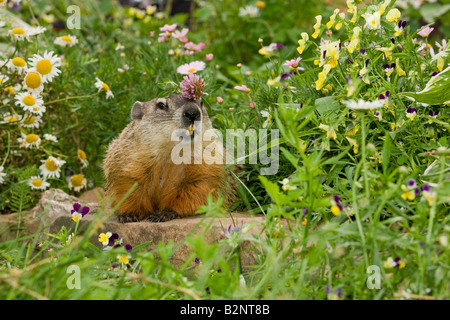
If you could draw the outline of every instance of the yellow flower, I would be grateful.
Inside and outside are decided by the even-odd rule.
[[[399,62],[399,58],[397,58],[396,61],[396,71],[397,73],[400,77],[405,75],[406,74],[404,70],[401,67]]]
[[[156,6],[150,5],[146,7],[146,12],[148,15],[152,15],[155,11],[156,13],[157,8]]]
[[[400,17],[401,17],[401,13],[398,9],[394,8],[395,9],[392,9],[387,13],[386,18],[389,22],[397,22]]]
[[[340,213],[340,209],[337,205],[333,205],[332,207],[331,205],[331,212],[336,216],[338,216]]]
[[[77,155],[78,159],[82,162],[82,167],[85,168],[87,167],[88,163],[87,157],[85,152],[83,150],[79,149],[77,151]]]
[[[109,239],[112,235],[111,231],[106,233],[101,233],[98,238],[99,242],[100,242],[104,245],[108,245],[109,241]]]
[[[326,25],[329,30],[333,25],[334,25],[336,17],[339,12],[339,9],[335,9],[333,14],[330,16],[330,20],[328,21]]]
[[[365,27],[367,27],[372,30],[376,30],[380,28],[380,13],[378,12],[376,12],[372,14],[366,13],[363,15],[366,21]]]
[[[327,125],[321,124],[320,124],[318,128],[323,130],[327,132],[327,138],[331,138],[335,140],[337,139],[337,135],[334,129]]]
[[[343,24],[342,21],[343,20],[345,19],[345,13],[340,13],[339,16],[341,20],[341,21],[338,22],[335,27],[336,30],[340,30],[341,29]]]
[[[263,1],[256,1],[255,4],[256,7],[260,9],[264,9],[266,7],[266,3]]]
[[[390,4],[391,0],[385,0],[381,5],[379,11],[378,11],[380,15],[383,15],[386,9]]]
[[[403,192],[401,196],[404,199],[402,200],[407,200],[413,201],[415,199],[415,195],[414,190],[408,188],[404,185],[401,186],[401,187],[404,192]]]
[[[302,38],[303,39],[298,40],[299,47],[297,49],[298,53],[301,54],[302,54],[305,48],[306,42],[307,41],[309,40],[309,37],[307,33],[304,32],[301,34]]]
[[[382,47],[383,48],[378,48],[375,50],[382,51],[387,59],[392,60],[392,48],[388,48]]]
[[[316,30],[315,31],[312,35],[312,36],[315,40],[318,36],[320,32],[321,20],[322,22],[322,17],[323,16],[319,15],[315,17],[316,19],[316,24],[312,27]]]
[[[360,127],[358,126],[360,125],[355,125],[352,129],[347,132],[346,135],[355,135],[358,131]]]
[[[318,80],[315,82],[316,86],[316,90],[321,90],[324,86],[325,81],[328,73],[331,69],[331,65],[330,64],[326,64],[323,68],[323,71],[318,74]]]
[[[72,190],[72,189],[77,192],[86,187],[87,183],[87,179],[81,174],[76,174],[72,176],[69,181],[69,189]]]
[[[129,263],[129,256],[124,254],[120,255],[118,257],[119,264],[120,263],[126,264],[125,265]]]
[[[445,63],[444,59],[443,58],[439,53],[437,56],[436,54],[437,60],[437,67],[441,73],[442,69],[443,70]]]
[[[353,16],[351,20],[351,23],[356,23],[357,21],[357,8],[355,5],[354,9],[354,13]]]
[[[346,2],[348,9],[347,11],[350,13],[354,13],[354,9],[356,9],[356,5],[353,4],[353,1],[355,0],[347,0]]]
[[[353,150],[355,154],[357,154],[359,150],[359,146],[356,140],[357,139],[349,138],[351,137],[346,137],[346,138],[353,147]]]

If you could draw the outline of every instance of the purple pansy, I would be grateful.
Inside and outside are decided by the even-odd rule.
[[[77,203],[76,202],[73,206],[73,210],[72,208],[71,213],[72,214],[76,212],[82,215],[83,218],[90,210],[90,208],[86,206],[82,207],[81,204]]]

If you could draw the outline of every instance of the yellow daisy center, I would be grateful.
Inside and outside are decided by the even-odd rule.
[[[15,66],[20,67],[25,67],[26,63],[26,62],[23,58],[19,57],[16,57],[12,59],[12,62]]]
[[[83,150],[79,149],[78,150],[77,152],[79,159],[84,160],[88,159],[87,158],[86,154]]]
[[[10,123],[8,122],[17,122],[18,120],[18,118],[14,116],[11,116],[7,118],[6,121],[6,122]]]
[[[44,60],[40,60],[36,65],[36,69],[40,74],[45,75],[50,73],[52,69],[52,65],[50,61],[47,59],[42,59]]]
[[[35,134],[28,134],[25,139],[26,142],[30,144],[33,143],[37,142],[39,139],[39,137]]]
[[[33,179],[31,183],[33,184],[33,186],[37,187],[41,187],[43,183],[42,180],[38,179]]]
[[[18,35],[25,34],[25,30],[22,28],[17,27],[13,29],[12,30],[12,34],[16,34]]]
[[[45,167],[50,171],[54,171],[58,170],[59,167],[58,166],[55,162],[55,161],[51,159],[47,159],[45,163]]]
[[[28,116],[23,120],[24,122],[24,124],[28,125],[32,125],[35,121],[35,117],[33,116]]]
[[[29,95],[28,95],[23,98],[22,102],[28,106],[33,106],[35,104],[35,100],[33,96]]]
[[[74,187],[78,187],[82,186],[83,180],[84,180],[84,176],[80,174],[77,174],[73,176],[72,175],[71,182]]]
[[[31,72],[26,76],[25,81],[26,84],[29,88],[34,89],[38,88],[41,84],[41,78],[38,72]]]
[[[109,91],[110,90],[109,86],[105,83],[103,83],[101,84],[103,88],[105,91]]]
[[[38,110],[39,112],[40,108],[36,106],[34,108],[33,106],[33,111],[37,112]]]
[[[188,73],[192,73],[196,71],[196,69],[194,68],[192,68],[188,70]]]
[[[61,39],[62,40],[66,42],[72,42],[72,38],[66,35],[64,36],[62,36]]]

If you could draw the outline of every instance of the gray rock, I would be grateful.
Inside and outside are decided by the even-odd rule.
[[[98,240],[99,234],[103,232],[117,233],[123,240],[123,244],[130,244],[134,246],[150,241],[149,250],[155,247],[162,241],[166,244],[169,240],[173,240],[175,250],[171,261],[176,267],[181,265],[192,256],[192,249],[185,238],[192,235],[200,235],[206,226],[210,226],[204,233],[204,242],[213,243],[225,238],[224,231],[231,225],[241,226],[242,222],[251,228],[242,236],[249,237],[261,231],[265,217],[261,215],[254,215],[233,213],[220,218],[205,217],[201,215],[157,223],[144,221],[121,224],[117,219],[110,208],[98,197],[87,196],[78,198],[67,194],[60,189],[51,189],[44,192],[38,204],[27,214],[23,218],[22,224],[28,234],[43,232],[57,233],[63,226],[74,229],[75,223],[71,218],[72,205],[77,202],[84,206],[90,206],[90,212],[79,222],[78,234],[89,231],[91,242],[100,248],[104,246]],[[244,241],[241,245],[241,266],[247,266],[255,263],[249,241]],[[17,223],[18,214],[0,216],[0,224],[12,224]],[[102,190],[97,190],[96,195],[103,195]],[[96,202],[85,202],[92,199]]]

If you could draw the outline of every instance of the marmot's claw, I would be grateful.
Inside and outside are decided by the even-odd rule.
[[[142,220],[136,215],[132,214],[118,214],[118,221],[121,223],[138,222]]]
[[[164,222],[178,218],[180,218],[179,214],[173,211],[161,211],[159,212],[154,214],[148,217],[147,220],[151,222]]]

